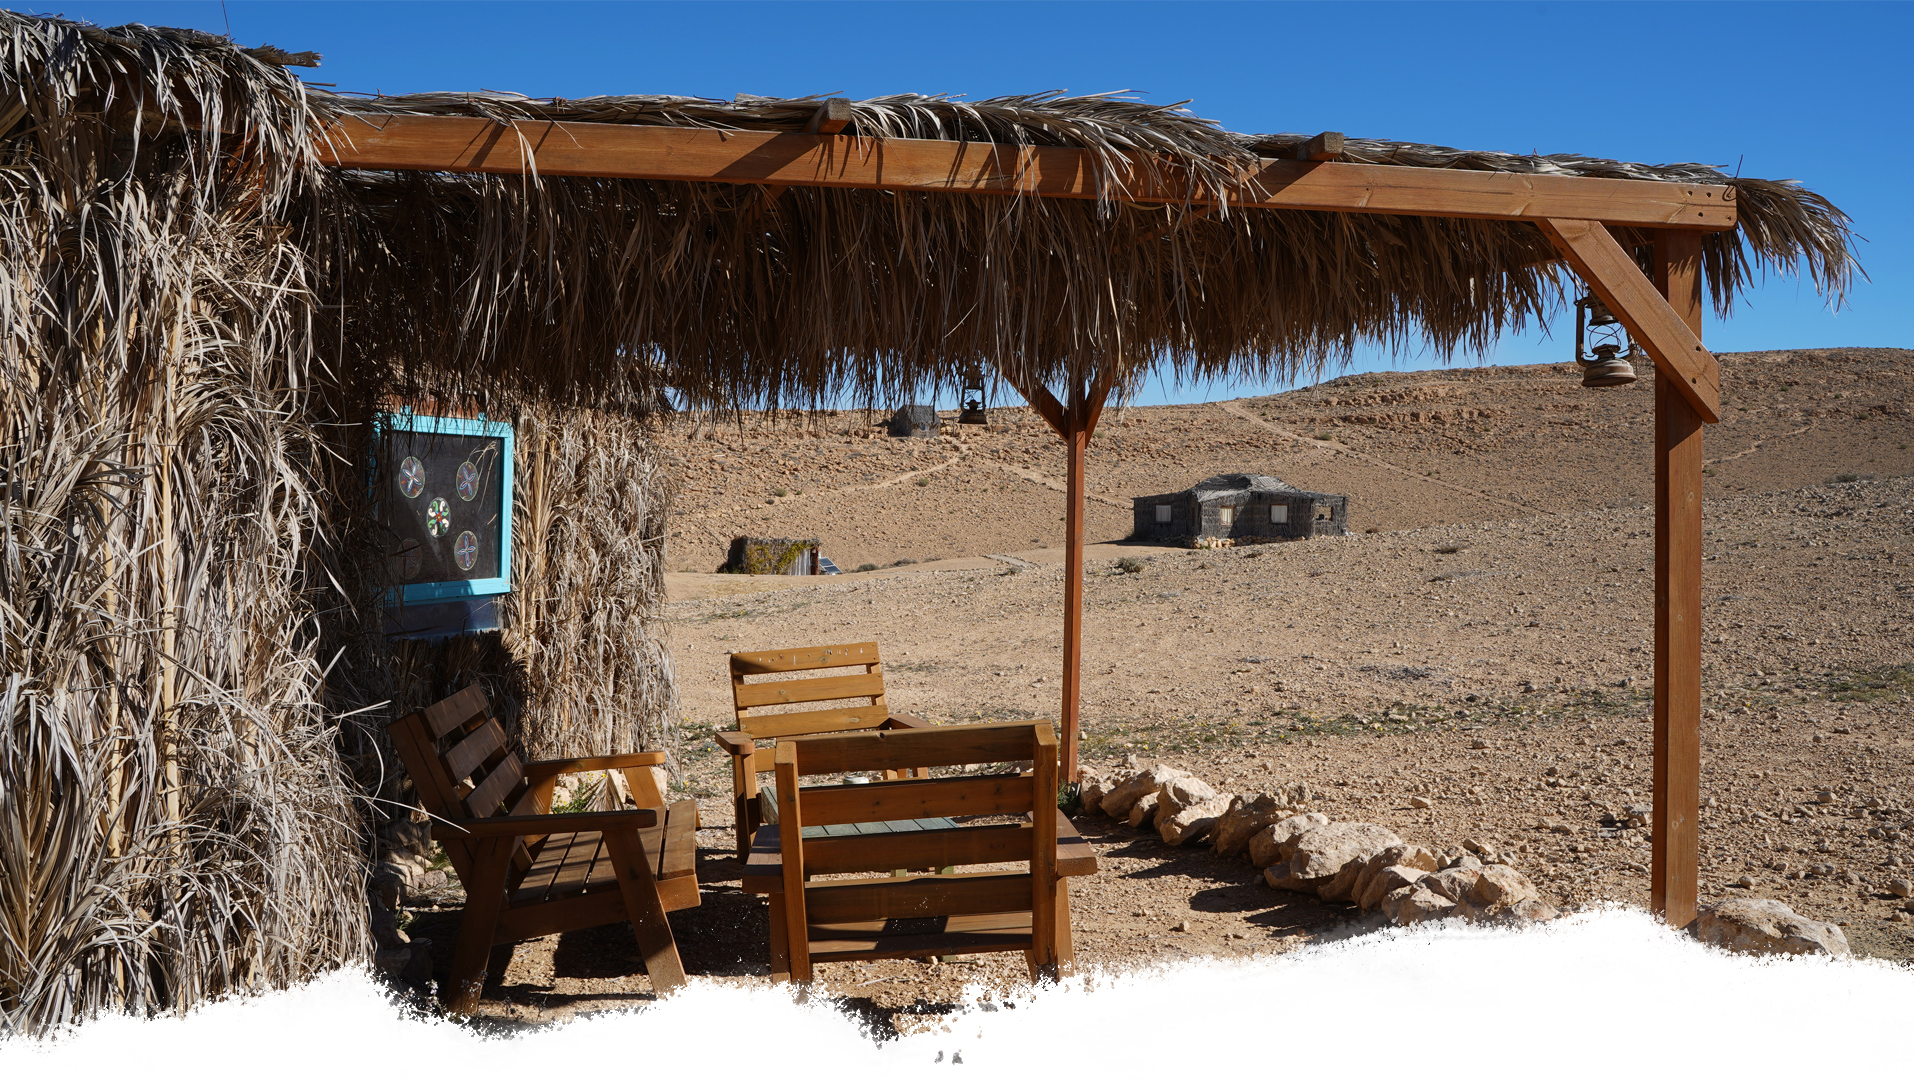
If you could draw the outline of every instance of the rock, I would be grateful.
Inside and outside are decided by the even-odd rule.
[[[1372,910],[1380,906],[1385,897],[1401,888],[1413,886],[1430,872],[1414,866],[1396,864],[1382,867],[1369,877],[1356,899],[1358,906],[1365,910]]]
[[[1167,779],[1188,775],[1184,771],[1165,764],[1157,764],[1134,774],[1110,787],[1100,800],[1100,810],[1112,818],[1126,818],[1137,801],[1145,795],[1155,793]]]
[[[374,958],[374,968],[380,975],[394,979],[401,978],[413,960],[414,951],[407,947],[381,948],[376,951]]]
[[[1888,880],[1885,884],[1886,890],[1897,897],[1907,898],[1914,895],[1914,882],[1906,878],[1896,878]]]
[[[418,886],[422,890],[430,890],[445,887],[449,881],[447,873],[443,870],[431,870],[420,876]]]
[[[1469,839],[1462,842],[1465,850],[1478,856],[1485,863],[1492,863],[1498,861],[1499,852],[1495,846],[1488,842]]]
[[[1206,802],[1196,804],[1168,814],[1160,798],[1156,826],[1163,841],[1171,846],[1179,846],[1206,836],[1212,829],[1219,817],[1229,807],[1229,796],[1218,796]]]
[[[1524,900],[1508,909],[1508,915],[1528,921],[1548,921],[1559,917],[1559,911],[1540,899]]]
[[[434,958],[432,952],[432,940],[427,938],[416,938],[410,945],[411,957],[398,974],[399,980],[422,988],[430,983],[434,974]]]
[[[1824,789],[1816,793],[1815,801],[1819,804],[1826,805],[1834,803],[1836,799],[1836,794],[1831,790]]]
[[[1526,876],[1508,866],[1498,864],[1485,867],[1479,873],[1468,894],[1469,903],[1484,913],[1495,913],[1507,910],[1526,902],[1540,899],[1539,892]]]
[[[368,883],[368,892],[377,905],[389,910],[397,908],[402,901],[407,875],[401,867],[391,863],[382,862],[374,865]]]
[[[1479,864],[1474,868],[1457,865],[1426,876],[1418,881],[1418,885],[1452,902],[1461,902],[1467,900],[1480,877],[1481,869]]]
[[[1151,790],[1133,802],[1128,812],[1127,823],[1134,828],[1143,828],[1153,824],[1159,800],[1158,794]]]
[[[1419,796],[1411,796],[1408,801],[1411,808],[1418,809],[1430,809],[1432,805],[1429,799]]]
[[[1733,883],[1734,886],[1742,888],[1751,888],[1756,884],[1756,880],[1750,875],[1743,875]]]
[[[1749,898],[1728,900],[1703,908],[1687,931],[1703,943],[1743,953],[1848,956],[1850,950],[1844,934],[1836,924],[1803,918],[1778,900]]]
[[[1380,872],[1389,867],[1402,866],[1428,872],[1438,869],[1438,857],[1430,850],[1419,845],[1404,844],[1391,846],[1369,860],[1348,898],[1365,909],[1374,908],[1387,889],[1376,891],[1373,884]],[[1373,892],[1375,899],[1363,900]],[[1397,884],[1406,884],[1409,879],[1405,878]]]
[[[1625,824],[1630,827],[1648,827],[1652,821],[1652,803],[1633,803],[1623,806],[1623,815],[1625,819]]]
[[[1084,813],[1101,813],[1102,804],[1106,791],[1106,781],[1100,778],[1092,777],[1081,782],[1079,788],[1079,799]]]
[[[1486,749],[1490,746],[1486,740],[1478,737],[1471,741],[1471,749]]]
[[[1174,932],[1188,932],[1190,929],[1190,924],[1188,920],[1183,920],[1174,925],[1170,929]]]
[[[369,927],[376,944],[381,951],[396,951],[404,948],[410,944],[410,938],[397,924],[397,913],[391,910],[374,906],[370,912]],[[403,959],[395,962],[403,964]]]
[[[1391,894],[1384,900],[1385,915],[1398,925],[1404,926],[1446,918],[1455,913],[1456,906],[1454,902],[1418,885],[1410,885]]]
[[[1167,778],[1157,789],[1159,800],[1159,813],[1175,814],[1186,808],[1217,799],[1220,795],[1210,785],[1195,776],[1184,775]]]
[[[1226,809],[1217,819],[1209,834],[1219,856],[1232,857],[1245,853],[1252,838],[1272,824],[1296,813],[1298,808],[1271,794],[1259,794],[1253,799],[1233,798]]]
[[[1286,864],[1288,872],[1284,875],[1266,874],[1266,878],[1277,887],[1300,891],[1316,892],[1336,881],[1352,862],[1364,863],[1386,848],[1402,843],[1400,837],[1382,826],[1356,822],[1337,822],[1319,826],[1302,833],[1290,842],[1293,853]],[[1344,888],[1352,887],[1359,869],[1344,880]]]
[[[1286,863],[1294,853],[1293,841],[1298,836],[1309,830],[1329,825],[1329,818],[1320,812],[1286,817],[1268,826],[1250,839],[1248,850],[1253,866],[1264,867],[1281,862]]]

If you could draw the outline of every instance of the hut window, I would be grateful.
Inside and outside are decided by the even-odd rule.
[[[1288,504],[1272,504],[1269,508],[1269,521],[1273,524],[1286,524],[1288,520]]]
[[[1219,525],[1226,527],[1233,525],[1234,512],[1234,508],[1227,506],[1219,508]]]
[[[1320,521],[1331,520],[1333,516],[1333,511],[1331,505],[1324,503],[1315,504],[1315,520]]]
[[[1154,508],[1155,512],[1155,521],[1160,524],[1166,524],[1171,522],[1172,518],[1172,508],[1170,504],[1157,504]]]

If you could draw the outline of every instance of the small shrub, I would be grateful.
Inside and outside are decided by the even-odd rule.
[[[1079,784],[1073,783],[1064,783],[1059,786],[1057,797],[1057,805],[1066,817],[1073,817],[1083,812],[1083,806]]]
[[[857,566],[854,572],[862,573],[874,571],[879,569],[878,564],[868,562]]]
[[[1139,574],[1144,570],[1145,564],[1142,559],[1135,557],[1123,557],[1116,561],[1116,569],[1123,574]]]
[[[918,561],[913,558],[903,558],[896,561],[891,566],[898,567],[915,564]]]
[[[781,487],[773,489],[771,494],[775,497],[785,497],[788,493],[787,489]]]
[[[568,799],[552,806],[552,813],[559,814],[584,813],[592,810],[597,802],[601,780],[578,784]]]
[[[919,476],[914,482],[917,487],[927,487],[930,483],[930,478],[926,476]]]
[[[1858,474],[1850,473],[1838,474],[1834,479],[1836,483],[1850,483],[1858,481],[1860,478]]]
[[[1452,545],[1438,546],[1435,550],[1436,553],[1446,555],[1452,555],[1464,552],[1466,548],[1460,545]]]

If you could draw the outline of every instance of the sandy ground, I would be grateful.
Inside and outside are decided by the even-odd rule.
[[[1373,821],[1440,850],[1470,839],[1495,843],[1559,906],[1647,901],[1645,830],[1602,830],[1603,816],[1650,797],[1652,550],[1649,389],[1582,392],[1565,373],[1535,368],[1361,376],[1271,399],[1129,412],[1092,465],[1106,499],[1173,490],[1210,473],[1244,467],[1352,497],[1354,536],[1209,552],[1104,544],[1091,548],[1086,597],[1084,759],[1097,768],[1163,759],[1244,795],[1303,780],[1331,818]],[[1906,351],[1829,350],[1724,357],[1730,417],[1708,434],[1702,897],[1779,897],[1807,915],[1840,921],[1858,953],[1908,960],[1914,939],[1884,881],[1914,874],[1914,477]],[[725,653],[812,642],[879,640],[892,706],[940,722],[1056,716],[1062,588],[1050,443],[1012,424],[942,443],[751,433],[749,461],[793,461],[793,485],[853,462],[852,484],[882,484],[943,463],[932,486],[897,482],[860,497],[790,496],[748,511],[722,510],[719,485],[744,484],[735,428],[687,443],[686,529],[816,535],[848,559],[943,558],[870,573],[812,580],[673,574],[670,640],[683,695],[679,732],[686,790],[701,800],[703,907],[671,917],[692,974],[755,981],[765,973],[763,905],[739,892],[730,846],[729,771],[709,739],[728,714]],[[1369,928],[1352,909],[1269,890],[1252,867],[1085,816],[1103,871],[1073,885],[1078,961],[1106,967],[1191,955],[1248,955]],[[484,1009],[495,1018],[542,1019],[650,996],[626,928],[612,927],[521,945]],[[821,967],[822,984],[884,1027],[940,1012],[966,982],[1021,979],[1020,956],[931,965],[900,961]],[[414,930],[448,948],[456,911],[420,911]],[[1093,537],[1115,540],[1128,530],[1128,510],[1098,502]],[[681,567],[717,563],[722,544],[681,539]],[[1137,574],[1114,567],[1122,555],[1143,560]]]

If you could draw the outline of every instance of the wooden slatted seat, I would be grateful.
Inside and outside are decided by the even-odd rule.
[[[928,727],[924,721],[909,714],[891,712],[886,703],[881,660],[876,642],[868,642],[731,654],[729,659],[736,730],[716,732],[716,741],[732,756],[737,850],[740,861],[747,858],[760,825],[776,821],[776,805],[764,799],[758,776],[773,771],[775,742],[781,738],[860,730]],[[747,682],[747,677],[819,673],[800,678],[777,678],[770,681]],[[779,712],[766,711],[787,706],[822,704],[821,708]]]
[[[810,982],[814,963],[1004,951],[1025,951],[1033,979],[1057,977],[1072,961],[1067,878],[1096,872],[1095,854],[1056,807],[1057,738],[1046,723],[933,727],[808,736],[781,741],[774,752],[779,821],[758,830],[743,876],[744,889],[770,897],[772,976]],[[1026,762],[1030,770],[935,778],[917,775],[871,784],[800,786],[803,776]],[[1022,821],[894,829],[894,825],[926,818],[1023,817]],[[987,867],[958,873],[881,876],[900,866]]]
[[[556,779],[566,773],[632,769],[663,764],[662,753],[640,753],[524,763],[511,748],[481,689],[474,686],[389,724],[388,731],[434,823],[432,835],[444,848],[467,894],[444,998],[449,1008],[467,1012],[480,997],[492,946],[626,920],[631,923],[654,988],[666,993],[686,979],[665,912],[697,906],[701,900],[695,875],[696,803],[688,800],[632,810],[554,815],[549,812]]]

